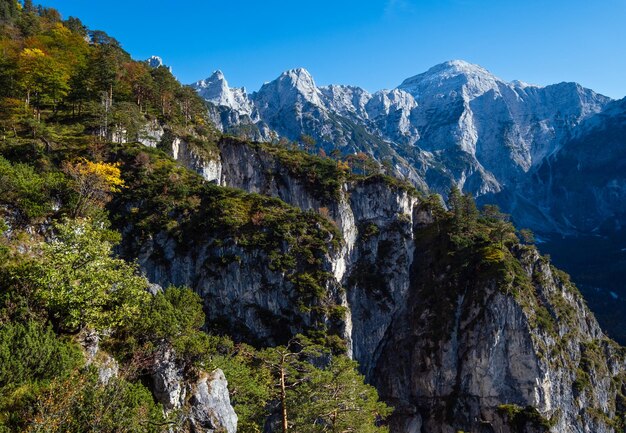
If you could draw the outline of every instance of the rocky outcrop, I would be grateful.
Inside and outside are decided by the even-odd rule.
[[[227,433],[235,433],[237,429],[237,416],[230,403],[228,387],[227,381],[222,370],[218,369],[209,375],[203,375],[195,384],[192,388],[190,398],[190,404],[191,410],[190,417],[192,420],[193,431],[197,433],[219,431],[224,431]]]
[[[508,411],[516,412],[519,422],[530,424],[523,431],[586,432],[613,432],[613,421],[623,416],[616,407],[621,391],[615,388],[625,370],[624,358],[617,346],[604,337],[596,321],[586,308],[579,294],[551,268],[531,247],[518,252],[524,275],[517,276],[529,282],[513,282],[502,287],[493,279],[468,278],[463,281],[446,276],[444,267],[437,264],[431,251],[418,251],[412,275],[411,290],[384,341],[384,346],[372,379],[381,394],[397,408],[395,426],[422,425],[423,431],[442,432],[462,430],[479,432],[516,431],[506,418]],[[589,370],[585,353],[591,346],[595,352],[595,367]],[[583,385],[581,381],[583,376],[590,380]]]
[[[149,279],[165,286],[173,285],[191,287],[205,299],[205,310],[208,319],[239,338],[257,343],[272,344],[283,344],[293,335],[315,327],[318,320],[327,320],[308,310],[300,307],[300,296],[294,282],[286,279],[284,271],[273,266],[269,252],[240,245],[233,239],[226,239],[204,233],[197,233],[196,237],[203,240],[198,248],[183,247],[163,233],[156,236],[149,243],[145,243],[137,260]],[[341,294],[339,285],[331,279],[326,279],[328,292],[327,301],[333,304],[341,304]],[[326,257],[320,268],[330,274],[332,267],[331,257]]]
[[[156,362],[152,376],[152,390],[157,401],[162,404],[166,413],[177,411],[182,414],[183,422],[187,424],[192,432],[198,433],[211,432],[237,433],[237,416],[230,402],[227,382],[223,372],[218,369],[209,374],[200,371],[199,378],[192,380],[186,377],[184,368],[171,349],[162,348],[155,358]]]
[[[186,141],[178,137],[174,137],[171,144],[172,157],[188,168],[199,173],[206,181],[219,183],[221,176],[221,165],[218,159],[213,159],[203,155],[195,149]]]
[[[279,198],[290,205],[324,214],[337,225],[344,239],[340,248],[330,250],[318,267],[327,273],[328,302],[345,307],[337,323],[321,318],[347,342],[348,353],[358,361],[367,379],[376,386],[383,398],[397,408],[391,423],[393,432],[526,432],[543,431],[579,433],[616,431],[624,410],[623,383],[626,366],[621,349],[605,337],[583,301],[571,284],[531,247],[518,246],[510,257],[485,266],[481,249],[466,257],[450,250],[445,233],[430,206],[405,188],[380,177],[346,181],[332,194],[322,194],[308,178],[265,146],[227,139],[218,143],[221,172],[220,184]],[[186,253],[166,234],[157,234],[144,248],[138,262],[153,282],[191,286],[205,298],[207,315],[212,322],[227,323],[232,333],[245,340],[266,345],[285,341],[289,336],[319,324],[320,317],[300,309],[294,283],[270,265],[269,252],[261,248],[245,248],[230,239],[219,239],[208,233]]]
[[[148,133],[143,141],[140,142],[151,147],[158,147],[164,150],[174,159],[187,168],[199,174],[207,181],[219,184],[222,170],[220,159],[217,154],[217,150],[213,148],[211,143],[205,142],[192,136],[181,137],[170,130],[156,129],[147,128]],[[160,128],[153,125],[152,128]]]
[[[298,178],[273,155],[259,147],[251,147],[241,142],[225,140],[220,143],[220,152],[223,168],[222,184],[252,192],[274,196],[300,209],[321,212],[334,221],[341,231],[344,240],[341,252],[330,259],[336,283],[346,286],[347,298],[341,301],[348,309],[345,337],[349,343],[349,353],[359,360],[364,371],[368,371],[376,355],[376,350],[390,323],[396,304],[388,301],[381,293],[388,293],[395,300],[407,291],[408,285],[408,272],[412,258],[412,231],[414,206],[418,200],[405,189],[392,187],[380,179],[369,181],[345,183],[341,187],[335,200],[322,200],[302,180]],[[384,280],[382,286],[369,290],[372,282],[362,275],[366,268],[374,275],[377,282]]]
[[[78,335],[78,340],[83,350],[85,357],[85,366],[88,367],[93,365],[97,370],[99,382],[105,386],[111,379],[117,377],[119,372],[119,363],[110,355],[100,348],[100,343],[101,335],[97,332],[93,330],[84,330]]]

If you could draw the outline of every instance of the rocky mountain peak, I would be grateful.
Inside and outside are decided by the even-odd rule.
[[[323,93],[325,103],[328,108],[343,115],[355,115],[362,118],[367,118],[366,104],[371,100],[372,96],[369,92],[357,86],[337,85],[330,85],[318,89]]]
[[[147,59],[147,61],[150,67],[155,68],[162,66],[163,66],[163,61],[161,57],[157,56],[151,56],[151,57]]]
[[[209,80],[221,80],[225,81],[225,77],[222,71],[218,69],[219,70],[214,71],[212,75],[209,78]]]
[[[288,79],[293,81],[295,85],[300,86],[311,87],[311,86],[315,87],[315,83],[313,78],[309,71],[304,68],[294,68],[296,69],[291,69],[284,72],[279,76],[279,79]]]
[[[203,98],[207,101],[219,106],[227,107],[240,114],[245,114],[250,115],[253,110],[253,105],[248,96],[245,88],[230,88],[222,70],[215,70],[208,78],[199,81],[191,85],[199,94]]]
[[[161,67],[167,67],[167,68],[171,73],[173,69],[169,66],[165,65],[161,57],[154,55],[147,59],[146,60],[148,66],[155,69]]]
[[[500,84],[506,83],[492,74],[484,68],[478,65],[472,64],[462,60],[452,60],[434,66],[424,73],[406,79],[398,88],[406,91],[419,99],[425,95],[458,93],[462,92],[469,98],[477,97],[491,90],[498,90]]]
[[[289,69],[284,72],[275,80],[264,84],[259,91],[255,93],[252,97],[260,111],[272,114],[284,107],[297,105],[296,106],[300,107],[307,102],[319,108],[325,107],[322,101],[322,95],[310,73],[305,68]]]

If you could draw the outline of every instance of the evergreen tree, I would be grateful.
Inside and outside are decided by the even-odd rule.
[[[264,350],[262,354],[262,358],[273,374],[280,408],[282,433],[293,431],[301,433],[327,432],[338,433],[349,431],[357,433],[383,432],[387,429],[378,426],[379,421],[390,415],[391,409],[378,400],[378,395],[374,388],[364,383],[364,377],[356,371],[356,363],[343,356],[332,356],[319,346],[313,345],[301,336],[290,341],[288,345]]]
[[[290,406],[288,396],[297,388],[310,378],[313,367],[310,363],[302,360],[306,354],[311,355],[320,355],[318,347],[303,346],[299,339],[293,339],[285,346],[280,346],[264,350],[261,354],[262,359],[272,374],[275,380],[274,388],[276,392],[280,407],[280,411],[281,427],[282,433],[287,433],[293,424],[290,420],[291,412],[297,408]]]
[[[448,206],[452,213],[452,230],[450,234],[451,240],[459,246],[466,246],[470,241],[476,231],[477,221],[479,214],[472,196],[468,194],[463,195],[456,185],[452,185],[448,197]]]
[[[485,205],[482,211],[482,215],[491,229],[489,234],[492,241],[497,242],[500,248],[504,248],[506,240],[509,238],[514,238],[515,228],[510,222],[510,218],[509,215],[502,213],[497,205]]]
[[[294,396],[292,405],[296,408],[293,419],[294,431],[301,433],[341,433],[345,432],[362,433],[385,432],[389,430],[385,427],[378,426],[379,422],[391,414],[392,409],[378,399],[378,394],[374,388],[364,383],[364,377],[357,372],[357,363],[344,356],[338,356],[332,358],[326,367],[312,370],[310,375],[310,379],[306,381]]]
[[[17,0],[0,0],[0,24],[13,23],[17,19],[19,11],[18,6]]]

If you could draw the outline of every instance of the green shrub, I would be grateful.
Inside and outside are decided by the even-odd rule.
[[[149,296],[145,290],[148,281],[137,275],[136,266],[121,259],[112,257],[112,240],[116,234],[86,220],[60,223],[55,225],[56,239],[43,245],[43,253],[41,259],[35,264],[32,279],[38,286],[38,296],[61,328],[67,331],[75,331],[84,327],[90,327],[98,330],[118,327],[138,316],[140,306]]]
[[[539,431],[548,432],[550,428],[554,426],[554,422],[542,416],[536,408],[532,406],[521,407],[515,404],[503,404],[498,407],[498,411],[507,418],[508,423],[518,432],[523,432],[528,431],[529,426]]]
[[[67,379],[55,381],[50,388],[40,394],[33,405],[35,409],[31,419],[24,431],[30,433],[76,432],[93,431],[104,433],[140,432],[153,433],[167,431],[167,426],[160,406],[155,403],[149,390],[140,383],[133,383],[117,378],[112,378],[107,385],[100,384],[96,371],[89,371],[82,374],[76,374]]]
[[[0,327],[0,389],[7,387],[16,386],[26,383],[47,380],[57,377],[62,377],[81,362],[82,354],[76,345],[60,339],[56,336],[51,327],[29,320],[26,324],[9,322]]]
[[[163,343],[169,344],[183,360],[192,363],[204,362],[211,352],[211,337],[200,330],[205,321],[205,315],[202,308],[202,300],[197,294],[187,288],[170,287],[166,290],[153,296],[142,308],[140,323],[133,324],[131,331],[139,341],[147,343],[149,347],[155,347]]]
[[[54,207],[55,195],[66,187],[66,180],[62,173],[57,172],[39,173],[31,166],[24,164],[12,164],[0,155],[0,203],[16,209],[26,221],[47,215],[53,211]]]

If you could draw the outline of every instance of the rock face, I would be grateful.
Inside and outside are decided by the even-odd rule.
[[[367,379],[377,387],[382,397],[396,408],[391,424],[393,432],[452,432],[461,431],[494,432],[614,432],[625,407],[623,383],[626,366],[622,350],[603,335],[596,321],[573,286],[531,247],[518,247],[507,278],[481,270],[479,262],[462,263],[445,248],[438,223],[429,206],[404,188],[376,177],[342,184],[334,195],[324,195],[268,147],[224,138],[219,144],[220,184],[276,197],[291,205],[321,213],[336,223],[343,237],[343,246],[330,252],[318,266],[329,276],[326,282],[333,303],[346,307],[342,318],[328,326],[337,330],[347,343],[348,352],[360,365]],[[209,238],[182,253],[175,240],[160,233],[144,246],[138,262],[151,280],[162,285],[188,284],[205,298],[208,320],[227,322],[244,340],[274,344],[310,326],[315,317],[298,309],[293,284],[268,264],[268,252],[261,248],[247,249],[223,239],[217,244]],[[173,391],[173,401],[179,400],[181,395]]]
[[[119,364],[112,356],[100,349],[100,336],[96,331],[90,330],[83,330],[78,338],[85,355],[85,366],[95,366],[98,372],[98,377],[101,384],[106,385],[113,378],[117,377],[119,372]]]
[[[532,248],[518,251],[524,274],[536,291],[534,299],[516,291],[515,284],[497,287],[493,280],[479,281],[469,278],[458,282],[445,277],[445,268],[435,262],[441,260],[429,250],[421,252],[419,244],[412,277],[411,290],[386,337],[372,380],[379,390],[397,409],[394,425],[401,430],[412,424],[422,425],[423,431],[440,432],[463,430],[481,432],[506,431],[506,405],[515,405],[519,410],[528,406],[536,408],[542,419],[525,414],[526,431],[585,432],[612,431],[612,427],[598,422],[594,411],[601,411],[607,419],[620,418],[614,411],[615,394],[610,378],[624,373],[624,360],[617,346],[605,338],[580,297]],[[599,354],[597,368],[586,386],[580,385],[588,349]],[[555,318],[553,327],[539,324],[542,316]]]
[[[284,72],[275,80],[263,85],[259,91],[248,96],[242,89],[230,89],[219,72],[193,86],[206,100],[231,112],[228,116],[213,116],[222,130],[232,129],[231,120],[260,126],[290,140],[298,140],[303,133],[314,137],[320,147],[328,151],[338,148],[345,154],[362,151],[381,161],[391,161],[396,173],[421,186],[425,183],[435,192],[446,193],[452,183],[477,196],[497,192],[516,182],[558,149],[583,119],[602,110],[610,100],[574,83],[562,83],[545,87],[531,85],[517,81],[507,83],[479,66],[456,60],[437,65],[426,72],[407,79],[398,88],[370,93],[355,86],[336,86],[318,87],[309,72],[301,68]]]
[[[624,241],[626,237],[626,176],[624,170],[626,158],[626,98],[609,104],[605,110],[585,120],[577,128],[573,137],[565,141],[559,150],[544,159],[529,177],[493,196],[486,196],[483,200],[498,203],[506,212],[511,213],[518,226],[532,228],[544,242],[541,247],[551,254],[557,263],[571,274],[583,292],[587,301],[596,314],[604,329],[622,344],[626,343],[626,321],[623,316],[624,304],[626,298]]]
[[[626,240],[625,182],[623,178],[624,152],[624,101],[613,101],[575,83],[560,83],[543,87],[516,81],[508,82],[495,76],[484,68],[463,61],[455,60],[436,65],[425,72],[404,80],[397,88],[372,93],[355,86],[319,86],[305,69],[288,70],[256,92],[246,95],[248,105],[259,116],[252,119],[230,93],[234,90],[221,87],[211,100],[224,102],[214,120],[224,131],[232,120],[246,118],[234,134],[263,140],[280,137],[298,141],[303,133],[312,136],[326,153],[339,150],[345,155],[363,151],[385,165],[386,172],[408,180],[422,190],[446,195],[452,183],[475,196],[480,204],[496,204],[512,215],[516,226],[531,229],[550,244],[544,246],[558,264],[572,273],[590,301],[604,328],[622,343],[626,342],[625,323],[620,317],[626,293],[623,245]],[[585,244],[594,244],[595,263],[590,264],[584,255],[574,256],[561,238],[576,236]],[[607,237],[603,244],[598,243],[598,235]],[[260,128],[275,133],[257,133]],[[619,306],[613,302],[618,296]]]
[[[237,430],[237,424],[238,418],[230,403],[228,388],[228,384],[222,370],[218,369],[211,374],[204,376],[194,385],[190,399],[192,424],[195,432],[199,433],[203,432],[224,431],[228,433],[235,433]]]
[[[184,419],[194,433],[214,432],[219,431],[229,433],[237,433],[237,416],[231,404],[228,389],[228,385],[223,372],[218,369],[209,374],[201,373],[200,378],[195,381],[191,382],[185,377],[184,369],[177,360],[173,351],[163,347],[156,359],[156,363],[152,377],[152,389],[156,399],[162,404],[166,412],[182,410]]]
[[[542,233],[557,233],[568,235],[618,231],[623,229],[626,212],[626,179],[623,167],[626,160],[626,99],[610,103],[604,111],[589,118],[577,128],[575,136],[566,142],[555,152],[543,161],[531,177],[519,185],[513,186],[495,199],[514,215],[515,220]]]

